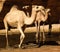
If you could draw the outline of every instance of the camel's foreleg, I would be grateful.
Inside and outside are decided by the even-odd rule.
[[[45,38],[44,27],[44,22],[43,24],[43,44],[45,40]]]
[[[21,33],[20,40],[19,49],[22,45],[23,41],[25,37],[25,36],[22,29],[18,23],[18,29],[20,32]]]
[[[7,46],[8,48],[8,25],[6,20],[5,19],[3,20],[6,31],[6,36]]]
[[[38,26],[36,21],[35,21],[36,33],[36,43],[38,43]]]

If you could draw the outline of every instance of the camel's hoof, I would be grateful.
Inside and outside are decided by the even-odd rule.
[[[17,45],[12,46],[15,48],[19,48],[19,46]]]
[[[18,45],[19,48],[22,48],[20,47],[22,46]]]
[[[24,46],[16,45],[12,46],[15,48],[19,48],[23,49],[27,48]]]
[[[18,45],[19,48],[25,49],[27,47],[20,45],[22,46]]]
[[[6,46],[6,49],[11,48],[10,46]]]
[[[13,45],[13,48],[21,48],[20,45],[16,44],[17,45]]]
[[[37,48],[39,48],[43,45],[38,45]]]
[[[38,42],[38,48],[42,46],[43,46],[43,41],[42,40],[39,44]]]
[[[25,49],[27,48],[23,46],[20,48]]]

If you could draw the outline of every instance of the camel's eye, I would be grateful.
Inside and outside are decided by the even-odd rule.
[[[38,8],[38,7],[37,6],[37,8]]]

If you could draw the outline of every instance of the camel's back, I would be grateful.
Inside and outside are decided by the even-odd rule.
[[[7,13],[7,15],[5,17],[6,20],[10,22],[13,22],[18,20],[23,17],[22,16],[22,15],[21,11],[14,11]]]

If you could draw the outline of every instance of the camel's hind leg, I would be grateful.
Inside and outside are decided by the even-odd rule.
[[[39,44],[38,48],[39,47],[43,45],[43,35],[41,34],[40,25],[40,21],[38,21],[38,46]]]
[[[46,39],[45,36],[44,27],[44,23],[43,26],[43,45]]]
[[[5,19],[3,20],[6,31],[6,39],[7,43],[6,47],[8,47],[9,46],[8,41],[8,28],[7,21]]]
[[[25,36],[21,27],[20,26],[19,24],[18,27],[18,28],[21,34],[20,39],[19,49],[22,45],[23,41],[25,37]]]

